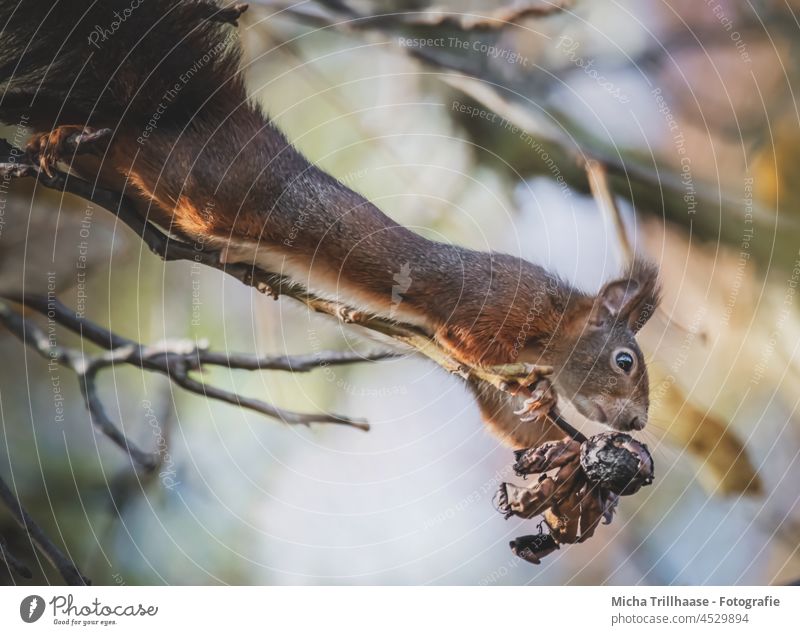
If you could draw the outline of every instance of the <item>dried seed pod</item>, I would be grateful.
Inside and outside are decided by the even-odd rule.
[[[603,494],[603,502],[604,506],[603,517],[603,523],[608,526],[612,521],[617,507],[619,503],[619,495],[613,493],[605,490]]]
[[[515,451],[516,461],[514,465],[514,471],[519,476],[526,476],[531,474],[540,473],[564,466],[579,459],[581,446],[577,441],[566,439],[568,440],[547,442],[537,447]]]
[[[610,523],[621,495],[631,494],[653,481],[653,460],[646,446],[626,434],[618,432],[604,432],[581,442],[585,437],[575,435],[558,442],[549,442],[537,447],[515,452],[516,461],[514,468],[518,476],[539,475],[537,483],[527,488],[503,482],[496,500],[498,508],[506,517],[515,516],[530,518],[541,515],[550,532],[538,535],[520,537],[510,543],[513,552],[519,557],[536,564],[545,556],[557,549],[559,545],[585,541],[591,537],[601,522]]]
[[[563,500],[569,497],[572,493],[576,492],[582,488],[586,481],[585,476],[581,468],[578,458],[576,456],[576,460],[561,467],[558,470],[553,478],[556,484],[556,490],[554,494],[555,499],[559,500]]]
[[[602,494],[598,487],[587,487],[583,495],[580,512],[580,537],[578,542],[584,542],[592,536],[603,518],[604,510],[604,503]]]
[[[547,533],[538,533],[540,534],[522,536],[518,537],[514,540],[510,541],[509,545],[513,553],[517,556],[533,564],[539,564],[542,558],[559,549],[560,545],[556,541],[552,535]]]
[[[654,466],[653,460],[646,446],[629,435],[621,432],[598,434],[588,439],[581,447],[580,463],[589,481],[620,495],[631,495],[644,486],[653,482]]]
[[[543,515],[545,522],[549,527],[554,538],[559,543],[574,543],[578,541],[581,503],[582,496],[579,492],[573,491],[565,498],[556,503],[553,503],[550,508],[544,511]]]
[[[528,488],[519,487],[510,483],[502,483],[496,498],[497,509],[508,518],[513,515],[525,518],[532,518],[541,514],[552,504],[553,496],[556,489],[556,484],[550,477],[541,479],[535,486]]]

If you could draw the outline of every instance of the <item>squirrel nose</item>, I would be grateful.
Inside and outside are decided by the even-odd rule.
[[[630,428],[634,430],[642,430],[645,426],[646,422],[647,421],[639,417],[634,417],[630,423]]]

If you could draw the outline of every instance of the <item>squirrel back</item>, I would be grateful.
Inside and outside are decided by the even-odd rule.
[[[169,0],[60,0],[52,3],[39,0],[0,0],[0,83],[4,90],[0,107],[2,119],[13,126],[21,117],[28,117],[30,127],[41,131],[63,124],[81,123],[90,127],[138,127],[143,131],[157,114],[157,126],[183,128],[204,110],[227,114],[248,103],[239,67],[241,55],[235,31],[228,23],[238,15],[209,2]]]
[[[248,97],[240,68],[241,53],[235,26],[246,5],[221,6],[206,0],[81,0],[0,0],[0,22],[4,27],[0,42],[0,120],[10,125],[21,124],[41,134],[39,144],[33,146],[44,168],[58,160],[68,162],[73,170],[111,190],[125,192],[148,218],[188,239],[201,240],[230,237],[262,240],[267,215],[271,216],[273,234],[283,237],[296,221],[298,197],[325,181],[333,191],[340,189],[333,178],[310,165]],[[109,129],[108,148],[98,156],[56,156],[63,131]]]

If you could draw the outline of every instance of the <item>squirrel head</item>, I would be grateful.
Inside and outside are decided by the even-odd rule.
[[[660,290],[656,265],[637,259],[623,277],[606,283],[596,296],[578,304],[565,317],[567,332],[560,361],[557,365],[556,387],[560,394],[571,401],[582,415],[622,431],[642,429],[647,423],[649,403],[648,375],[644,357],[634,336],[653,314],[660,301]]]

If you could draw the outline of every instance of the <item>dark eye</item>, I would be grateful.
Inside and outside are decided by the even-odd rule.
[[[635,362],[633,355],[627,351],[623,350],[615,353],[614,358],[614,362],[618,368],[620,368],[623,372],[628,373],[632,370]]]

